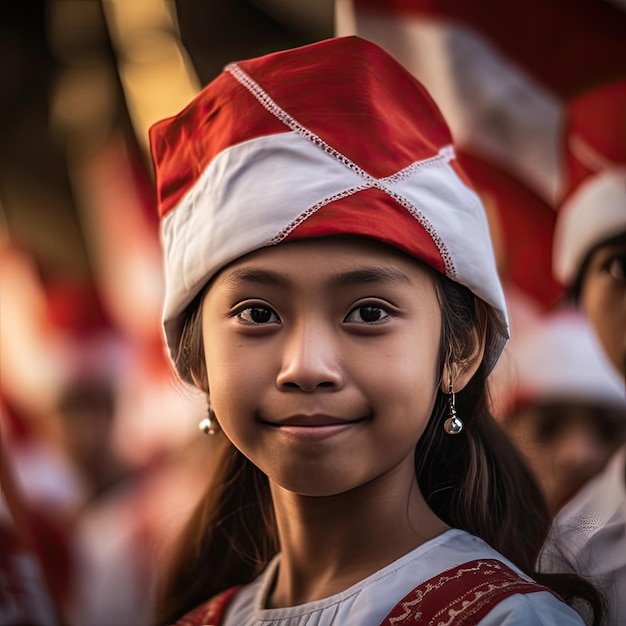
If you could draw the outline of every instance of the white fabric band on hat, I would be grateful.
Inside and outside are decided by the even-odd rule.
[[[576,280],[582,264],[589,253],[595,246],[608,239],[626,232],[626,168],[612,168],[595,175],[584,182],[563,205],[559,211],[555,228],[553,254],[553,269],[555,277],[564,285],[571,286]]]
[[[464,185],[449,165],[450,148],[446,148],[438,159],[428,159],[427,167],[406,168],[402,175],[379,179],[363,177],[293,131],[259,138],[228,148],[213,160],[175,209],[162,218],[162,238],[167,258],[166,271],[165,320],[177,317],[189,303],[189,294],[196,294],[216,271],[241,256],[259,248],[277,243],[288,234],[292,226],[335,199],[372,187],[384,190],[401,204],[430,232],[438,246],[449,276],[458,280],[459,272],[469,288],[481,292],[485,292],[484,274],[494,272],[486,257],[484,267],[477,267],[476,257],[471,264],[465,256],[465,246],[456,246],[454,254],[443,241],[459,241],[471,236],[482,242],[488,229],[484,212],[476,210],[456,221],[450,219],[449,205],[461,208],[469,202],[479,204],[477,195]],[[502,306],[502,293],[495,291],[481,297],[494,306]],[[209,262],[205,253],[211,251]],[[499,287],[496,279],[490,283]]]

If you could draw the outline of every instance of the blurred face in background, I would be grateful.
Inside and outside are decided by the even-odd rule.
[[[578,491],[583,485],[603,468],[613,453],[626,439],[626,422],[621,409],[567,402],[527,404],[517,409],[503,425],[524,456],[539,482],[545,496],[551,515],[555,515]]]
[[[105,378],[79,378],[68,385],[61,395],[57,410],[63,429],[65,447],[69,457],[75,464],[89,488],[92,496],[99,494],[123,477],[128,469],[118,456],[114,446],[112,436],[116,411],[117,394],[114,385]]]
[[[583,274],[579,298],[580,306],[592,325],[607,356],[624,380],[626,380],[626,234],[596,248],[591,254]]]

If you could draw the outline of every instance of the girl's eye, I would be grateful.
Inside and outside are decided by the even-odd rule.
[[[354,309],[346,316],[344,322],[351,322],[371,324],[379,323],[383,322],[390,317],[389,313],[384,309],[380,307],[369,305],[361,306]]]
[[[240,310],[235,316],[247,324],[260,325],[272,323],[277,323],[280,321],[276,313],[271,308],[262,306],[251,306]]]
[[[622,255],[620,256],[616,256],[610,259],[607,264],[607,271],[612,278],[618,281],[622,282],[626,280],[626,255]]]

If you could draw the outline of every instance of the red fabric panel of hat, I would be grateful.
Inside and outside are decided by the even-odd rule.
[[[370,236],[380,241],[384,241],[421,259],[440,272],[445,273],[445,266],[440,253],[430,236],[418,222],[406,209],[398,204],[387,193],[375,188],[368,188],[325,206],[299,225],[286,239],[289,240],[327,235],[356,233],[361,236]]]
[[[225,149],[238,143],[262,136],[286,131],[286,126],[274,116],[262,108],[254,97],[228,73],[223,73],[205,88],[179,115],[160,122],[151,129],[150,134],[157,165],[157,187],[159,195],[159,214],[161,218],[177,205],[215,156]]]
[[[354,69],[360,89],[356,90],[344,82],[341,71],[334,75],[326,47],[307,46],[286,57],[278,53],[239,64],[273,100],[300,124],[322,138],[327,143],[376,177],[388,176],[417,161],[435,156],[442,147],[451,143],[450,133],[435,104],[419,83],[407,72],[376,50],[365,60],[361,45],[350,50],[343,44],[339,62]],[[192,103],[179,115],[159,123],[150,130],[155,157],[161,217],[176,205],[215,156],[224,149],[244,141],[275,133],[288,132],[288,127],[266,109],[228,73],[224,73],[206,87]],[[322,63],[325,69],[319,84],[311,84],[306,67]],[[370,143],[364,139],[368,134],[377,139]],[[404,93],[406,97],[398,100],[397,93]],[[415,124],[416,119],[424,120],[423,124]],[[389,79],[389,72],[394,73],[393,81]],[[188,129],[195,129],[190,137]],[[388,85],[394,85],[393,93]]]
[[[442,147],[452,143],[448,128],[432,99],[418,81],[407,71],[374,48],[365,48],[356,39],[351,47],[346,40],[338,47],[336,63],[329,63],[329,46],[308,46],[289,52],[289,66],[285,66],[280,53],[267,58],[261,65],[253,61],[238,63],[276,102],[301,124],[376,178],[389,176],[414,162],[435,156]],[[352,68],[354,80],[346,83],[342,66]],[[318,84],[311,84],[310,75],[323,76]],[[307,71],[317,65],[322,65],[322,71]]]

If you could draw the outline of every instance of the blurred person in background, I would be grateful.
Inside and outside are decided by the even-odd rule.
[[[70,592],[72,575],[70,543],[73,525],[86,497],[87,489],[78,470],[65,454],[61,426],[54,411],[59,391],[66,380],[69,370],[62,356],[58,334],[49,319],[46,299],[36,265],[28,252],[12,242],[5,231],[0,229],[0,414],[2,482],[2,513],[2,560],[0,567],[0,624],[57,624]],[[16,564],[30,562],[28,580],[16,574]]]
[[[553,257],[554,274],[569,291],[571,301],[589,321],[605,353],[621,380],[622,393],[626,376],[626,80],[610,83],[582,94],[571,103],[564,136],[570,190],[559,209],[555,230]],[[572,571],[594,578],[606,594],[609,607],[609,624],[620,625],[626,623],[626,445],[622,444],[608,462],[604,471],[586,485],[557,515],[539,564],[543,572]],[[620,430],[611,433],[620,442]]]
[[[509,351],[513,371],[511,397],[502,424],[525,456],[541,485],[552,517],[591,479],[601,471],[626,438],[626,395],[620,380],[607,361],[587,321],[575,311],[564,311],[547,316],[519,336]]]
[[[174,385],[161,348],[152,352],[96,315],[78,313],[91,310],[92,292],[63,285],[45,286],[31,255],[0,233],[0,462],[0,623],[4,626],[55,626],[60,623],[75,626],[147,626],[153,572],[161,544],[166,544],[204,486],[212,462],[211,445],[196,439],[198,416],[204,413],[204,402]]]
[[[568,289],[571,299],[590,321],[607,356],[621,376],[626,382],[626,80],[584,95],[571,106],[570,148],[569,152],[572,190],[559,209],[554,233],[553,262],[554,275]],[[585,166],[591,171],[579,173]]]
[[[2,448],[2,550],[4,558],[0,566],[0,621],[3,625],[75,623],[68,619],[76,596],[76,585],[85,572],[77,556],[77,542],[86,511],[116,483],[129,478],[131,466],[119,455],[114,437],[120,381],[128,355],[128,347],[120,334],[112,331],[101,314],[92,306],[94,294],[86,285],[78,286],[67,281],[45,284],[33,256],[0,231],[0,388]],[[23,563],[26,557],[31,562],[28,585],[19,590],[17,564]],[[123,562],[128,566],[134,552],[128,551]],[[37,574],[41,577],[41,585],[32,586]]]
[[[73,381],[62,391],[57,410],[61,419],[66,447],[70,459],[80,468],[87,483],[91,497],[95,497],[124,476],[124,471],[119,459],[116,459],[111,446],[105,444],[109,438],[115,412],[116,395],[115,390],[110,381],[87,375],[79,377]]]
[[[128,342],[117,332],[97,330],[85,335],[68,338],[65,345],[65,357],[71,364],[70,374],[60,387],[54,408],[55,418],[59,425],[64,453],[81,475],[86,491],[85,506],[121,481],[130,477],[136,467],[121,455],[115,440],[116,419],[121,392],[121,380],[131,357]]]

